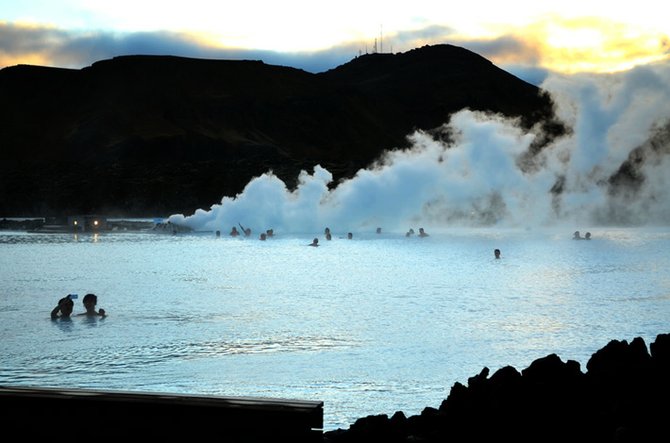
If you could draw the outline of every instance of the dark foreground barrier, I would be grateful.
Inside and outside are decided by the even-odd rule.
[[[479,374],[469,378],[466,385],[458,382],[453,385],[448,397],[437,408],[427,407],[420,414],[408,417],[399,410],[390,417],[386,414],[372,415],[358,419],[350,428],[324,432],[324,443],[453,443],[487,442],[542,443],[670,443],[670,334],[659,334],[649,348],[640,336],[629,342],[625,340],[612,340],[603,348],[594,353],[586,365],[587,373],[582,372],[580,363],[572,360],[562,361],[555,353],[533,361],[529,367],[520,371],[511,366],[506,366],[491,374],[486,366]]]
[[[315,401],[157,393],[145,393],[72,389],[0,386],[1,425],[4,433],[10,432],[21,439],[32,437],[65,437],[73,441],[94,438],[147,438],[154,442],[163,439],[185,438],[189,441],[197,441],[201,438],[215,441],[238,442],[321,442],[323,434],[323,402]]]

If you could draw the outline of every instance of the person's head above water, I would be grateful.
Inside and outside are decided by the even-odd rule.
[[[496,259],[499,259],[501,254],[501,253],[500,249],[496,249],[498,248],[494,249],[494,255]]]
[[[61,312],[63,313],[67,312],[68,315],[72,313],[74,305],[72,298],[68,295],[68,296],[63,298],[59,301],[59,305],[61,308]]]
[[[105,316],[106,314],[103,308],[96,312],[96,307],[98,298],[95,294],[89,293],[84,296],[82,302],[86,310],[86,312],[82,314],[77,314],[79,315],[98,316],[96,315]]]
[[[91,309],[95,309],[95,307],[97,304],[97,297],[95,294],[89,293],[87,294],[86,294],[82,300],[82,302],[84,306],[87,310]]]
[[[57,306],[52,310],[51,315],[52,318],[69,318],[72,313],[74,305],[74,303],[69,294],[68,296],[61,298],[58,302]]]

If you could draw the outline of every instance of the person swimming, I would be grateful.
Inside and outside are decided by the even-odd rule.
[[[585,240],[590,240],[591,238],[591,234],[590,232],[586,232],[585,236]]]
[[[581,231],[575,231],[573,235],[573,239],[576,240],[582,240],[582,238],[580,232]]]
[[[59,300],[57,305],[51,312],[51,319],[69,319],[72,313],[74,307],[74,303],[72,299],[77,296],[70,294],[68,296],[64,297]]]
[[[239,233],[234,225],[231,230],[229,235],[235,237],[236,237],[240,234]]]
[[[410,228],[405,235],[407,237],[413,236],[415,233],[413,229],[411,228]]]
[[[314,238],[311,244],[307,245],[310,246],[318,247],[319,246],[318,242],[318,238]]]
[[[498,248],[494,249],[494,255],[496,259],[500,259],[501,253],[500,249],[496,249]]]
[[[76,315],[81,316],[102,316],[102,317],[106,316],[106,311],[102,308],[96,311],[97,299],[97,295],[90,293],[86,294],[82,300],[82,302],[86,310],[86,312]]]
[[[244,233],[245,237],[249,237],[251,234],[251,229],[249,228],[245,228],[240,224],[242,223],[238,223],[240,227],[241,228],[243,233]]]
[[[426,237],[430,235],[428,234],[424,231],[424,228],[419,228],[419,237]]]

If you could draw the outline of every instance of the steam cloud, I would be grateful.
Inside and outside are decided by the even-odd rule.
[[[317,164],[312,173],[301,172],[296,190],[289,191],[283,182],[270,172],[251,180],[242,192],[234,197],[227,196],[208,210],[198,209],[192,216],[172,215],[168,221],[197,230],[228,230],[240,222],[258,232],[270,228],[287,233],[320,233],[325,226],[336,227],[339,232],[369,230],[381,225],[388,231],[405,231],[412,226],[423,226],[435,230],[457,226],[492,225],[510,227],[550,226],[559,224],[586,225],[629,224],[666,225],[670,217],[669,173],[670,167],[670,63],[641,67],[619,74],[599,75],[549,76],[541,86],[552,95],[557,107],[557,115],[573,129],[571,134],[556,140],[533,157],[533,167],[521,169],[519,159],[529,148],[537,132],[524,133],[513,120],[464,110],[454,115],[444,128],[452,137],[448,144],[424,132],[411,133],[412,149],[386,152],[373,167],[362,170],[330,191],[331,173]],[[631,155],[637,160],[632,163],[637,180],[632,182],[612,180]]]

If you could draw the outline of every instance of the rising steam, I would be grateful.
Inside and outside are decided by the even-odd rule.
[[[435,230],[456,226],[493,225],[511,227],[547,226],[566,223],[583,225],[632,224],[666,224],[670,219],[670,196],[669,192],[670,152],[670,63],[640,67],[624,73],[604,75],[550,76],[542,85],[556,103],[558,117],[572,128],[571,134],[554,141],[532,157],[533,167],[521,169],[519,158],[527,153],[538,132],[524,133],[513,120],[464,110],[454,115],[443,129],[451,135],[448,143],[423,132],[411,133],[412,148],[385,153],[373,167],[361,170],[352,178],[331,189],[332,173],[317,165],[311,174],[303,170],[295,190],[289,191],[281,180],[269,172],[250,181],[243,192],[234,197],[227,196],[208,210],[199,209],[192,216],[172,215],[169,221],[198,230],[228,230],[240,222],[258,232],[270,228],[283,232],[302,233],[322,231],[324,226],[337,227],[338,231],[369,230],[381,225],[386,230],[404,231],[411,226],[425,226]]]

